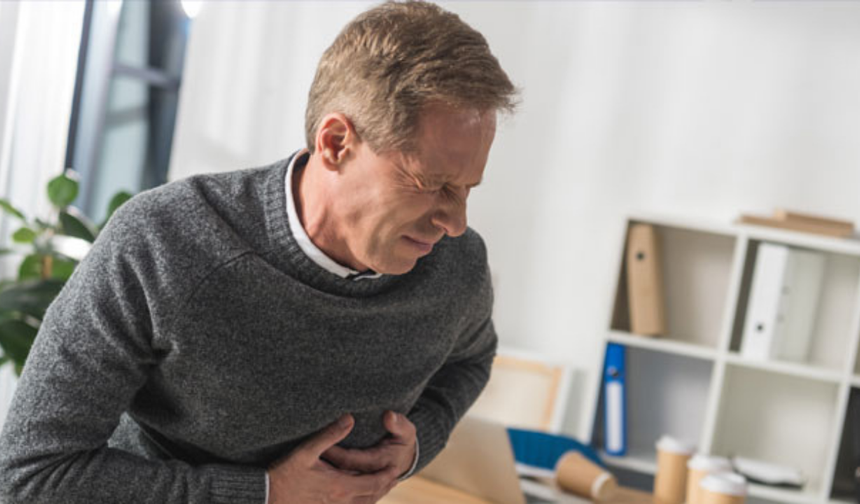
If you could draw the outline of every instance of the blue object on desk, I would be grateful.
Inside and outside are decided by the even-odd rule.
[[[549,470],[554,470],[559,459],[566,453],[570,451],[577,451],[598,465],[605,467],[593,448],[569,437],[528,430],[508,428],[508,433],[516,461],[518,463]]]
[[[616,343],[609,343],[607,347],[604,374],[604,412],[605,426],[604,430],[605,450],[607,454],[615,456],[625,456],[627,451],[626,373],[626,350],[624,346]]]

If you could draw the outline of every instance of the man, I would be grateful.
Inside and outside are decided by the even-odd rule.
[[[483,241],[466,226],[465,204],[471,188],[480,183],[494,134],[497,110],[512,110],[514,89],[481,36],[455,16],[429,3],[386,3],[361,15],[344,29],[320,61],[307,108],[307,148],[271,166],[222,174],[194,176],[141,194],[120,208],[48,312],[20,382],[0,442],[0,501],[7,503],[372,503],[439,453],[452,429],[485,385],[497,342],[491,319],[492,295]]]

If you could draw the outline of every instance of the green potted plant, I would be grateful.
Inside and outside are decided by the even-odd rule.
[[[47,186],[48,197],[53,207],[49,220],[29,219],[8,201],[0,198],[0,209],[20,223],[20,227],[11,235],[17,249],[0,249],[0,254],[17,253],[23,251],[25,255],[18,269],[17,278],[0,280],[0,366],[10,363],[14,366],[16,374],[20,375],[47,308],[59,292],[89,248],[114,211],[132,197],[128,192],[119,191],[110,201],[105,221],[98,225],[93,223],[71,204],[78,195],[79,185],[75,173],[69,170],[63,174],[50,180]]]

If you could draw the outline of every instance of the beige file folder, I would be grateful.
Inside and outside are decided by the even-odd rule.
[[[666,331],[665,307],[659,239],[653,226],[645,224],[633,224],[629,230],[627,255],[626,259],[631,332],[638,335],[655,336],[664,335]]]

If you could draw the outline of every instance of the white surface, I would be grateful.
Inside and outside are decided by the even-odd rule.
[[[656,450],[687,455],[690,455],[694,453],[696,448],[683,441],[667,435],[665,435],[660,437],[656,444]]]
[[[619,381],[613,381],[606,384],[606,398],[607,404],[606,413],[607,417],[606,426],[606,439],[607,451],[613,453],[617,453],[625,448],[625,434],[624,427],[625,405],[623,393],[623,384]]]
[[[702,454],[697,454],[688,461],[687,466],[690,469],[694,470],[711,472],[722,471],[730,471],[732,466],[730,461],[724,457],[715,457]]]
[[[781,339],[778,348],[777,357],[786,360],[800,362],[808,362],[810,345],[817,316],[823,277],[826,264],[826,257],[823,253],[792,249],[789,256],[790,262],[790,292],[787,296]]]
[[[654,338],[615,331],[611,331],[609,335],[608,340],[614,342],[633,347],[647,349],[656,350],[661,352],[691,357],[704,360],[714,360],[717,354],[716,350],[699,346],[699,345],[659,338]]]
[[[746,358],[760,360],[784,360],[804,363],[809,360],[810,345],[816,324],[821,291],[827,259],[826,254],[770,243],[762,243],[758,248],[747,315],[741,348],[741,355]]]
[[[745,359],[765,361],[774,358],[777,352],[778,332],[778,323],[781,316],[781,305],[789,256],[788,246],[772,244],[762,244],[758,248],[747,314],[741,347],[741,354]]]
[[[746,487],[746,482],[743,477],[735,474],[722,473],[720,474],[714,474],[705,476],[700,483],[700,486],[707,491],[725,495],[743,496],[747,494]]]
[[[805,481],[803,474],[795,468],[787,466],[782,466],[748,458],[742,457],[734,457],[733,462],[736,469],[741,474],[761,482],[774,485],[783,484],[787,484],[802,485]]]
[[[17,383],[17,378],[11,365],[5,365],[0,370],[0,431],[8,414],[8,408],[11,402]]]
[[[734,353],[725,356],[725,362],[746,368],[763,370],[784,375],[811,379],[834,384],[838,384],[842,379],[842,374],[834,370],[802,364],[786,362],[750,360]]]

